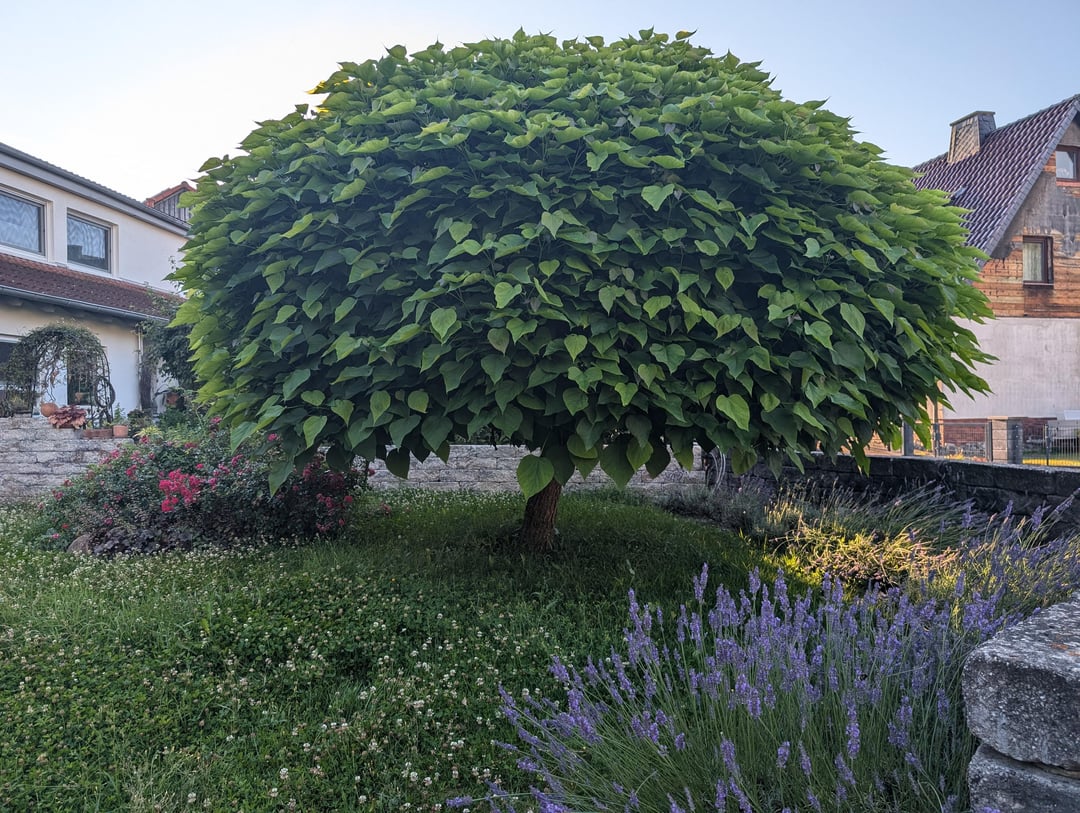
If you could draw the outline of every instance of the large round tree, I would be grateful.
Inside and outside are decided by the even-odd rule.
[[[527,498],[525,544],[549,545],[560,487],[576,470],[586,474],[597,465],[622,484],[642,465],[657,473],[674,458],[690,467],[693,443],[728,450],[736,467],[797,457],[808,449],[861,451],[875,432],[893,436],[900,421],[925,422],[927,401],[941,400],[940,384],[967,392],[985,388],[971,366],[984,357],[958,319],[988,316],[959,214],[939,193],[915,190],[908,170],[883,163],[877,147],[856,141],[846,121],[812,103],[783,100],[756,65],[647,31],[611,44],[519,34],[448,49],[438,44],[410,55],[399,45],[378,60],[344,65],[316,89],[325,101],[259,126],[243,143],[244,155],[207,162],[193,199],[192,236],[177,277],[190,297],[179,318],[190,325],[198,373],[239,440],[260,429],[278,434],[284,454],[274,482],[321,445],[338,465],[360,455],[407,475],[410,455],[447,457],[450,441],[490,430],[531,451],[517,472]]]

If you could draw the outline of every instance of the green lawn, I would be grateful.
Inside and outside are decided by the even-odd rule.
[[[734,536],[648,507],[603,497],[566,497],[560,513],[560,547],[551,557],[522,556],[504,541],[523,509],[516,496],[456,497],[404,492],[366,505],[345,541],[104,561],[42,551],[20,541],[24,514],[8,510],[0,514],[0,729],[0,810],[355,810],[434,809],[450,796],[483,794],[490,778],[525,791],[512,757],[494,743],[515,736],[499,712],[498,685],[518,696],[553,688],[547,669],[552,653],[574,657],[606,652],[620,638],[630,586],[647,598],[685,597],[692,577],[707,559],[717,576],[739,587],[752,558]]]
[[[1080,588],[1080,537],[1053,538],[1049,520],[1038,526],[976,515],[936,491],[878,500],[852,494],[779,493],[746,487],[709,497],[698,491],[666,500],[669,513],[639,497],[603,492],[566,495],[560,510],[558,549],[546,556],[523,554],[510,539],[524,508],[520,496],[404,492],[369,494],[357,504],[343,539],[107,559],[43,550],[30,536],[33,508],[0,510],[0,811],[339,811],[444,810],[450,797],[485,797],[493,784],[515,795],[517,812],[536,811],[527,790],[538,783],[500,743],[522,742],[501,711],[500,686],[519,703],[542,695],[569,704],[565,689],[548,669],[554,655],[576,665],[627,652],[628,592],[663,607],[669,624],[654,639],[696,663],[709,660],[716,635],[710,593],[693,602],[694,578],[709,564],[709,587],[745,588],[755,567],[767,583],[783,566],[792,598],[815,586],[812,601],[797,612],[780,600],[780,587],[728,605],[750,618],[725,643],[783,661],[822,658],[807,680],[770,665],[779,705],[751,713],[724,698],[693,701],[670,662],[655,684],[696,747],[669,754],[635,734],[632,713],[606,715],[607,735],[585,747],[588,787],[622,798],[617,780],[665,784],[642,810],[668,812],[667,788],[693,784],[709,793],[722,766],[716,741],[736,740],[748,792],[756,795],[754,811],[809,810],[810,783],[822,797],[823,810],[892,813],[965,813],[965,767],[975,745],[964,725],[958,678],[965,655],[991,630]],[[862,619],[839,620],[866,586],[900,585],[918,607],[910,619],[892,599],[861,604]],[[684,603],[710,631],[697,650],[674,634]],[[824,598],[817,588],[823,571],[843,576],[845,588]],[[737,675],[706,667],[737,695]],[[932,574],[932,581],[907,582],[909,574]],[[895,745],[894,723],[911,743]]]

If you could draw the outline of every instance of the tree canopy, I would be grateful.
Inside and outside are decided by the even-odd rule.
[[[284,453],[275,481],[322,444],[339,465],[359,455],[406,475],[410,456],[448,455],[450,441],[490,428],[534,452],[518,470],[526,496],[599,466],[621,483],[642,465],[659,472],[675,457],[689,467],[694,443],[730,451],[735,468],[796,457],[809,448],[861,452],[875,432],[894,437],[901,421],[925,422],[927,402],[943,399],[938,384],[966,392],[985,389],[972,364],[986,359],[961,321],[990,315],[983,296],[974,286],[978,254],[965,246],[961,215],[941,193],[915,189],[909,170],[884,163],[878,147],[857,141],[847,121],[815,103],[784,100],[758,66],[693,45],[684,31],[673,38],[647,31],[609,44],[597,37],[564,42],[523,34],[449,48],[437,43],[412,55],[399,45],[379,59],[344,64],[315,90],[326,99],[259,126],[242,143],[243,154],[207,161],[195,192],[191,239],[177,277],[190,297],[178,319],[190,325],[197,372],[240,440],[261,429],[278,433]]]

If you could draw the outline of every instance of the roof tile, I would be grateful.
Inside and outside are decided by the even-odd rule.
[[[1080,112],[1080,94],[1017,121],[998,128],[986,135],[977,154],[950,165],[945,154],[913,167],[920,175],[914,182],[920,188],[940,189],[951,195],[955,205],[971,210],[965,222],[970,231],[967,243],[989,254],[994,251],[1068,126]]]
[[[133,320],[162,315],[154,301],[155,296],[180,299],[177,295],[154,290],[145,285],[73,270],[69,268],[0,253],[0,287],[17,296],[21,292],[33,296],[41,296],[66,300],[74,307],[105,308],[116,311],[127,311]]]

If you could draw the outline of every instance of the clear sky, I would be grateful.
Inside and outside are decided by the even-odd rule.
[[[1078,10],[1076,0],[894,0],[623,0],[615,2],[592,0],[380,0],[58,0],[33,3],[10,1],[0,16],[0,141],[139,199],[195,176],[206,158],[229,154],[258,121],[284,116],[342,61],[361,62],[400,42],[413,52],[437,40],[449,45],[526,30],[566,39],[599,34],[609,40],[650,27],[662,32],[696,31],[693,41],[720,54],[730,51],[744,61],[760,61],[784,95],[795,100],[826,99],[830,111],[849,117],[862,138],[883,147],[889,161],[910,166],[947,150],[949,123],[975,110],[993,110],[1000,126],[1080,92],[1080,66],[1074,45]]]

